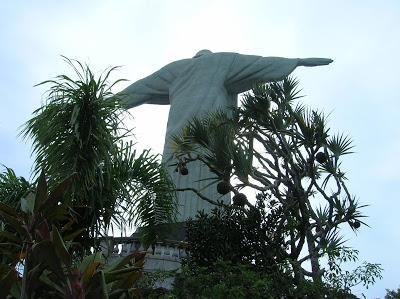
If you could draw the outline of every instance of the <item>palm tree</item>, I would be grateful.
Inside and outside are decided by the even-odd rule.
[[[73,68],[76,78],[61,75],[52,80],[45,81],[39,84],[50,84],[45,105],[34,111],[33,116],[24,126],[21,133],[25,139],[31,138],[33,143],[32,154],[36,157],[32,175],[36,176],[43,170],[48,177],[50,190],[57,182],[73,174],[73,182],[67,192],[66,200],[84,226],[90,227],[90,238],[105,234],[111,229],[118,228],[122,231],[135,225],[153,228],[159,224],[173,222],[176,203],[174,189],[163,166],[159,162],[159,157],[148,150],[138,153],[133,148],[133,143],[125,140],[133,133],[124,126],[123,119],[129,114],[121,107],[119,96],[114,96],[111,90],[114,85],[122,80],[118,80],[110,84],[108,80],[110,75],[117,67],[111,68],[96,78],[88,66],[64,57],[65,61]],[[155,237],[155,230],[143,230],[148,233],[147,240]]]

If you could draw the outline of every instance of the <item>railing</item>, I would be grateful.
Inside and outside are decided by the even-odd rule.
[[[107,259],[112,259],[121,256],[125,256],[132,252],[137,251],[147,251],[146,258],[159,259],[180,262],[181,258],[185,257],[186,253],[187,243],[180,241],[164,240],[160,242],[156,242],[153,246],[146,248],[142,245],[138,237],[102,237],[100,242],[100,246],[103,253]]]
[[[161,270],[166,271],[180,271],[181,263],[182,258],[186,257],[187,253],[186,254],[187,243],[182,241],[164,240],[161,242],[156,242],[152,247],[144,248],[138,237],[104,237],[100,239],[100,247],[108,262],[110,262],[119,257],[125,256],[134,251],[147,251],[145,259],[145,263],[143,269],[144,272],[152,272]],[[173,275],[156,281],[155,286],[170,289],[174,279]]]

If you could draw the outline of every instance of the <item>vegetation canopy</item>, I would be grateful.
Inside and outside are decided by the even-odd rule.
[[[209,167],[214,176],[209,178],[211,183],[216,183],[217,191],[223,194],[228,190],[233,193],[232,206],[227,206],[220,203],[217,198],[206,199],[220,207],[240,211],[253,220],[263,218],[268,224],[273,219],[273,232],[265,232],[266,240],[283,240],[279,256],[283,256],[290,266],[295,282],[299,283],[308,277],[320,284],[329,271],[320,264],[323,257],[334,257],[343,245],[344,241],[340,233],[340,227],[346,224],[355,232],[365,225],[362,207],[346,185],[346,175],[342,167],[342,157],[352,153],[353,146],[350,139],[342,134],[331,134],[323,113],[309,109],[299,102],[300,94],[297,80],[289,77],[281,81],[255,85],[251,92],[244,95],[241,107],[233,108],[229,111],[217,111],[203,118],[193,118],[179,135],[173,137],[176,158],[179,164],[187,164],[198,159]],[[373,282],[375,277],[380,277],[381,267],[376,264],[368,264],[372,280],[364,281],[366,286]],[[257,194],[257,199],[248,199],[242,190],[254,190]],[[191,190],[199,195],[205,197],[199,190]],[[348,287],[344,285],[345,290],[350,291]]]
[[[210,184],[220,195],[233,194],[231,205],[222,204],[218,198],[207,198],[195,188],[175,189],[159,157],[148,150],[138,153],[127,139],[133,133],[122,122],[129,115],[121,105],[121,97],[112,93],[112,87],[120,81],[109,83],[110,74],[117,68],[111,68],[96,78],[87,65],[64,58],[74,71],[74,76],[62,75],[40,84],[50,84],[45,105],[36,110],[21,131],[23,137],[32,141],[35,160],[33,170],[34,184],[17,175],[7,166],[0,176],[0,298],[138,298],[155,296],[174,298],[353,298],[351,287],[358,285],[369,286],[382,276],[380,264],[364,263],[352,271],[344,271],[341,264],[357,260],[358,251],[345,246],[339,229],[347,224],[355,233],[365,225],[362,206],[350,192],[342,165],[342,156],[352,153],[352,141],[342,134],[331,134],[323,113],[309,109],[299,102],[298,81],[289,77],[282,81],[255,85],[251,92],[244,95],[242,106],[193,118],[179,135],[173,136],[174,154],[181,175],[188,175],[186,165],[198,160],[211,170]],[[122,232],[134,225],[141,225],[142,240],[146,246],[160,238],[165,224],[174,222],[177,208],[175,192],[193,192],[203,199],[215,204],[216,208],[211,214],[200,213],[186,223],[189,254],[170,291],[153,287],[158,276],[147,275],[142,279],[145,252],[132,252],[110,264],[101,250],[101,237],[118,228]],[[398,292],[388,291],[387,297],[394,298]]]
[[[175,196],[172,184],[158,158],[147,150],[138,154],[130,142],[125,141],[127,137],[131,137],[131,131],[124,126],[123,120],[127,113],[121,106],[119,97],[114,95],[110,89],[121,80],[109,84],[108,79],[115,67],[108,70],[97,79],[87,65],[64,58],[73,69],[77,78],[62,75],[53,80],[45,81],[40,84],[50,84],[46,104],[32,113],[34,117],[25,124],[22,133],[25,138],[31,138],[33,142],[33,153],[35,157],[34,174],[37,175],[42,169],[48,175],[51,189],[52,184],[74,174],[73,181],[65,199],[71,207],[80,207],[78,213],[80,218],[88,222],[87,226],[91,228],[91,236],[96,236],[115,226],[122,230],[128,225],[153,226],[174,220],[175,204]]]

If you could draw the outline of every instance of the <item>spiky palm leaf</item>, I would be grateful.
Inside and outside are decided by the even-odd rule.
[[[20,201],[23,196],[30,192],[34,191],[34,186],[25,179],[26,178],[16,176],[15,172],[11,168],[5,167],[5,171],[0,174],[0,202],[8,205],[14,208],[18,209],[20,205]]]
[[[37,85],[51,84],[47,97],[47,103],[33,112],[34,117],[27,121],[21,133],[26,138],[30,136],[33,140],[33,152],[35,159],[34,174],[36,175],[43,169],[53,179],[62,179],[75,171],[80,179],[74,184],[78,190],[89,189],[96,183],[94,179],[97,168],[108,155],[109,151],[120,137],[121,122],[123,111],[116,100],[104,101],[112,95],[107,79],[110,73],[114,68],[108,71],[103,78],[96,79],[88,66],[84,66],[77,62],[79,69],[75,68],[74,61],[64,58],[74,69],[78,78],[74,80],[65,75],[58,76],[55,80],[45,81]]]
[[[40,84],[51,84],[46,105],[34,111],[34,117],[25,124],[22,133],[25,138],[32,137],[35,158],[34,175],[43,168],[50,179],[50,183],[60,180],[74,173],[74,181],[69,191],[68,201],[71,205],[87,207],[84,217],[92,229],[93,236],[116,224],[123,227],[125,223],[132,224],[133,218],[145,225],[172,219],[174,200],[172,186],[157,159],[147,151],[137,157],[130,144],[119,145],[121,140],[132,133],[121,123],[126,113],[119,102],[119,98],[113,95],[111,89],[119,80],[111,84],[108,83],[109,74],[116,68],[111,68],[97,79],[88,66],[65,58],[67,62],[75,71],[77,78],[71,78],[65,75],[59,76],[54,80],[46,81]],[[126,217],[127,212],[136,214]]]
[[[125,143],[121,149],[113,158],[112,176],[111,180],[117,184],[121,184],[116,195],[117,199],[117,205],[122,213],[111,215],[117,223],[123,223],[125,219],[129,223],[149,228],[145,232],[155,237],[156,234],[154,229],[161,224],[170,223],[175,221],[175,213],[177,206],[173,183],[169,178],[167,171],[159,162],[159,156],[151,154],[148,149],[139,154],[132,148],[132,144]],[[124,219],[116,219],[121,216]],[[128,198],[139,200],[129,200]],[[150,239],[149,235],[145,238]]]
[[[172,138],[175,154],[178,159],[184,159],[190,152],[193,158],[199,158],[204,162],[206,162],[211,171],[222,176],[228,181],[232,168],[231,161],[234,154],[238,151],[237,146],[233,142],[237,128],[237,124],[235,124],[227,113],[221,110],[218,110],[211,113],[202,119],[197,118],[193,118],[182,131],[181,134],[174,135]],[[218,181],[218,178],[207,178],[207,180],[214,181]],[[216,183],[212,181],[210,184]]]
[[[338,134],[333,136],[328,140],[328,147],[333,154],[334,154],[336,158],[339,158],[340,156],[353,153],[351,150],[355,147],[352,144],[352,140],[347,136],[342,135],[344,134]]]
[[[298,81],[292,78],[287,78],[282,81],[256,85],[251,92],[245,94],[240,108],[235,108],[223,117],[223,113],[211,114],[203,119],[194,119],[183,130],[184,134],[175,137],[177,147],[176,156],[181,158],[193,154],[200,154],[209,167],[219,169],[226,164],[230,165],[229,176],[233,192],[248,187],[270,194],[285,212],[279,226],[285,226],[290,235],[291,254],[298,255],[304,250],[304,240],[315,242],[317,247],[308,247],[311,259],[325,255],[324,250],[330,247],[338,247],[344,241],[339,233],[339,226],[344,223],[349,223],[354,230],[364,223],[359,219],[364,216],[358,211],[363,208],[350,199],[341,199],[344,193],[348,198],[350,194],[344,182],[345,174],[341,169],[340,156],[349,153],[352,147],[350,139],[341,135],[330,137],[324,114],[294,101],[299,98]],[[226,180],[223,171],[215,171],[221,181]],[[314,204],[314,199],[323,200],[319,209]],[[318,267],[313,268],[314,277],[320,276]],[[328,182],[333,191],[327,192]],[[317,263],[312,259],[314,267]]]

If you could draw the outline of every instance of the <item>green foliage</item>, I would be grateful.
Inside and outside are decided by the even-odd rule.
[[[300,285],[295,285],[289,274],[277,271],[268,273],[258,271],[250,265],[234,264],[227,262],[218,261],[214,263],[210,263],[209,267],[183,267],[182,272],[177,275],[173,288],[167,298],[256,298],[280,298],[284,299],[301,298],[324,298],[347,299],[356,298],[355,296],[334,288],[322,283],[314,283],[308,280],[303,281]]]
[[[78,78],[72,79],[65,75],[60,75],[54,80],[44,81],[38,85],[51,84],[48,94],[46,105],[34,111],[34,117],[27,122],[23,131],[24,136],[33,138],[33,151],[35,158],[34,174],[38,174],[42,169],[55,180],[59,180],[76,172],[78,176],[73,188],[80,192],[88,192],[97,181],[95,181],[99,165],[102,164],[114,146],[115,142],[121,139],[118,131],[122,129],[126,133],[121,125],[122,111],[116,99],[105,101],[112,95],[111,88],[114,84],[108,85],[107,80],[109,75],[115,68],[109,70],[104,77],[100,76],[97,81],[89,68],[77,62],[78,70],[72,61],[66,58],[65,59],[75,71]]]
[[[392,290],[386,289],[386,293],[387,292],[384,298],[387,299],[399,299],[400,297],[400,288],[396,289],[398,290]]]
[[[342,269],[342,264],[349,262],[356,262],[358,259],[358,250],[353,249],[346,247],[340,247],[329,253],[328,263],[329,267],[329,270],[325,272],[324,277],[327,283],[334,288],[343,290],[347,293],[351,293],[351,288],[360,284],[367,288],[375,283],[376,279],[381,279],[382,275],[381,274],[383,270],[380,264],[376,264],[364,262],[353,270],[351,271]]]
[[[362,221],[364,216],[361,211],[362,207],[346,186],[346,176],[342,168],[342,156],[350,154],[353,147],[351,140],[342,134],[330,134],[325,115],[321,112],[309,109],[298,102],[299,97],[298,82],[292,78],[285,78],[283,81],[257,85],[244,96],[241,107],[233,108],[227,112],[215,112],[202,119],[195,118],[177,135],[173,137],[176,158],[179,164],[186,164],[198,160],[205,164],[218,177],[210,179],[227,183],[230,190],[237,196],[243,188],[250,188],[258,192],[258,197],[263,198],[267,208],[275,212],[273,235],[283,240],[282,253],[293,272],[293,278],[297,285],[304,284],[309,276],[316,284],[322,284],[325,270],[320,263],[321,259],[341,247],[344,241],[339,232],[341,227],[346,224],[356,231],[366,224]],[[373,283],[375,278],[380,278],[380,265],[366,264],[354,273],[355,277],[347,280],[364,280],[365,285]],[[245,214],[250,218],[260,209],[246,199],[244,207],[233,202],[232,208]],[[273,207],[267,205],[274,201]],[[312,267],[306,267],[306,262]]]
[[[73,254],[79,245],[73,241],[82,233],[82,229],[71,231],[71,224],[75,221],[66,205],[61,203],[63,195],[72,180],[68,179],[59,185],[48,196],[47,183],[43,173],[39,176],[36,194],[22,199],[21,211],[0,202],[0,218],[7,226],[9,230],[1,230],[0,234],[3,238],[0,244],[0,252],[9,257],[0,268],[1,299],[9,295],[17,298],[130,298],[136,291],[134,286],[141,275],[145,253],[141,252],[136,252],[107,265],[100,251],[80,259]],[[22,279],[16,269],[17,263],[23,263]],[[11,235],[10,230],[16,232]]]
[[[270,201],[267,209],[262,209],[263,198],[259,197],[257,206],[259,213],[252,212],[250,216],[232,209],[218,208],[210,214],[199,213],[195,219],[187,222],[187,241],[190,252],[184,263],[184,271],[177,276],[173,292],[177,298],[188,298],[187,294],[191,294],[193,298],[208,298],[210,289],[218,295],[221,290],[222,298],[235,291],[241,294],[238,290],[250,290],[255,298],[356,298],[351,293],[350,288],[361,283],[367,287],[380,277],[380,266],[372,264],[368,267],[359,266],[353,272],[341,270],[342,263],[356,260],[358,252],[347,248],[330,253],[329,268],[325,273],[322,281],[313,281],[309,279],[297,280],[289,256],[286,251],[283,237],[274,241],[273,236],[277,238],[280,233],[277,229],[275,217],[279,216],[279,211],[274,211]],[[237,273],[237,275],[248,275],[247,271],[254,277],[263,277],[257,285],[263,288],[263,292],[257,294],[257,287],[239,283],[234,285],[230,273]],[[246,273],[238,272],[237,268],[246,269]]]
[[[159,299],[160,298],[172,298],[169,290],[159,286],[166,283],[175,277],[179,270],[157,270],[150,272],[144,272],[141,278],[136,284],[137,289],[137,293],[140,294],[139,298]]]
[[[162,270],[156,269],[155,271],[143,273],[143,275],[141,279],[137,284],[138,288],[145,289],[152,289],[156,288],[157,284],[161,284],[165,282],[168,279],[173,277],[177,274],[178,270]]]
[[[176,208],[174,187],[163,167],[159,162],[159,156],[151,154],[148,150],[138,153],[133,149],[133,144],[124,139],[132,134],[122,123],[125,113],[120,104],[121,99],[111,93],[111,89],[118,81],[108,84],[109,74],[116,69],[112,68],[96,79],[88,66],[66,59],[75,72],[75,78],[63,75],[40,84],[50,84],[46,104],[35,111],[21,133],[26,138],[32,138],[35,162],[33,175],[38,178],[36,188],[23,178],[18,178],[12,170],[7,168],[5,172],[0,174],[0,256],[1,260],[0,273],[1,298],[10,295],[17,298],[126,298],[141,296],[135,286],[142,273],[144,253],[134,253],[115,263],[108,265],[98,250],[100,244],[98,236],[118,227],[123,233],[125,228],[134,225],[144,225],[141,231],[144,245],[148,245],[161,235],[159,226],[174,220]],[[23,273],[16,271],[22,267]]]
[[[17,177],[15,173],[11,168],[5,167],[5,171],[0,174],[0,201],[6,204],[15,208],[19,208],[20,204],[20,199],[28,193],[34,191],[32,186],[27,180],[22,177]]]
[[[227,112],[216,111],[203,119],[195,118],[173,139],[178,168],[199,159],[215,174],[211,183],[224,182],[224,186],[238,197],[244,187],[259,191],[254,205],[245,196],[240,205],[222,206],[211,215],[201,214],[187,225],[190,254],[182,273],[178,274],[170,298],[352,298],[350,287],[361,284],[367,287],[381,277],[381,265],[365,263],[352,271],[342,271],[342,263],[356,260],[358,252],[342,246],[343,240],[338,230],[346,223],[356,232],[364,224],[361,206],[345,185],[346,177],[341,167],[342,155],[350,154],[353,147],[350,139],[341,134],[331,135],[324,114],[294,103],[300,98],[296,80],[287,78],[282,81],[257,86],[244,97],[242,106]],[[162,296],[164,291],[139,290],[144,260],[144,253],[134,253],[107,266],[101,252],[89,253],[93,246],[97,248],[96,237],[110,228],[144,224],[142,231],[145,242],[149,243],[160,237],[162,224],[173,220],[176,207],[174,190],[165,170],[158,162],[158,157],[147,151],[136,153],[132,144],[124,140],[132,133],[121,124],[125,113],[120,104],[120,99],[112,94],[108,80],[113,68],[97,79],[87,66],[66,59],[76,73],[76,79],[63,75],[41,84],[51,84],[46,105],[36,110],[21,133],[33,140],[34,170],[38,183],[36,188],[7,168],[0,176],[0,218],[2,225],[0,232],[0,297],[47,298],[130,298],[137,296]],[[329,257],[328,269],[319,264],[322,257]],[[22,263],[23,268],[22,279],[15,268]],[[396,298],[396,291],[388,291],[388,298]],[[311,272],[305,264],[310,262]]]
[[[94,237],[106,232],[111,228],[118,227],[122,230],[127,226],[138,225],[149,226],[145,238],[149,241],[155,238],[156,232],[150,226],[173,221],[176,206],[173,185],[169,179],[166,172],[159,162],[159,157],[147,151],[136,153],[132,144],[123,140],[132,134],[123,124],[123,119],[127,114],[120,104],[120,98],[113,95],[111,88],[121,80],[108,84],[109,74],[116,69],[112,68],[96,79],[89,67],[78,62],[65,59],[75,72],[75,78],[62,75],[53,80],[46,81],[40,84],[50,84],[46,105],[36,110],[32,119],[26,122],[22,133],[25,138],[31,138],[33,142],[33,153],[35,157],[34,174],[38,174],[42,168],[49,177],[50,190],[60,180],[73,174],[73,181],[64,198],[66,204],[79,210],[78,217],[85,220],[85,226],[90,228],[88,237]]]
[[[187,262],[191,267],[199,266],[206,267],[220,260],[250,265],[259,271],[271,273],[277,270],[279,266],[287,257],[285,250],[285,243],[282,235],[277,235],[275,222],[279,216],[280,210],[268,209],[262,206],[264,203],[260,197],[256,208],[248,215],[244,212],[233,209],[214,209],[211,214],[199,213],[196,218],[187,222],[187,241],[189,245],[190,254]]]
[[[282,280],[281,290],[277,290],[273,288],[273,278],[269,276],[252,270],[251,267],[242,265],[234,265],[222,262],[218,262],[212,265],[214,271],[210,272],[209,268],[205,267],[199,267],[195,269],[184,268],[181,274],[177,276],[172,292],[176,298],[277,298],[281,296],[286,295],[290,292],[291,285]]]

